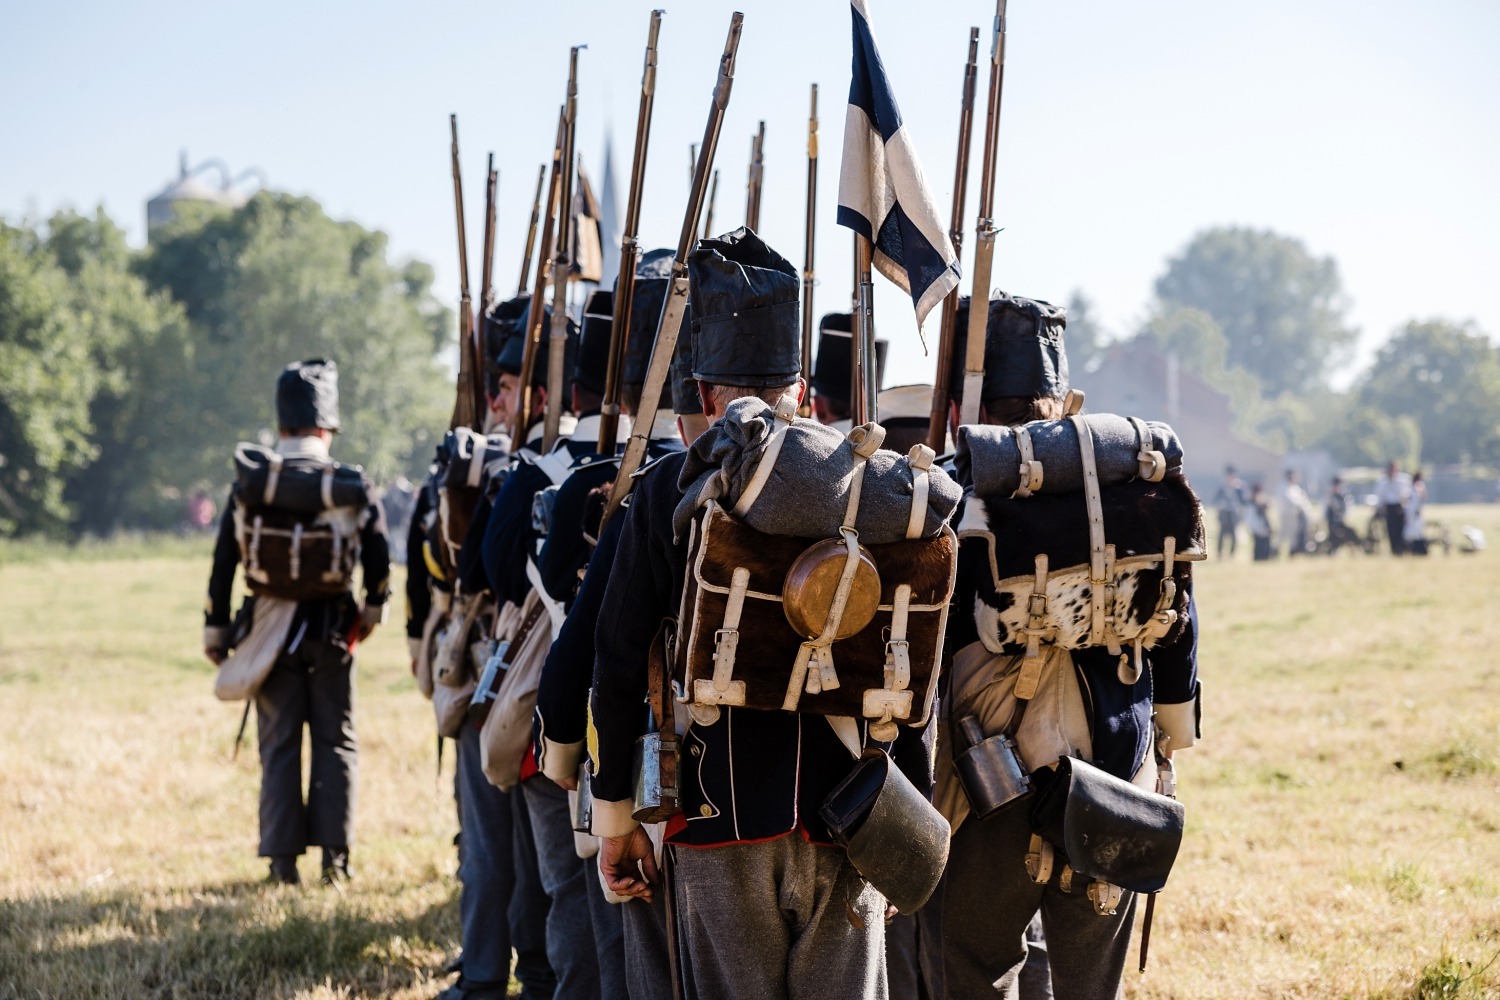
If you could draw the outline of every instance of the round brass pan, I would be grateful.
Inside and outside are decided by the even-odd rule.
[[[822,635],[848,556],[848,550],[842,538],[819,541],[802,553],[788,570],[783,587],[783,605],[788,621],[798,634],[810,639]],[[859,545],[859,560],[848,599],[835,638],[841,640],[857,634],[869,624],[878,610],[881,588],[878,571],[867,549]]]

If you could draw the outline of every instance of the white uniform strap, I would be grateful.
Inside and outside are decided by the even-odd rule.
[[[776,406],[767,442],[755,472],[741,497],[731,512],[736,518],[744,518],[757,499],[768,481],[784,441],[786,432],[795,418],[796,402],[789,396],[783,396]]]
[[[1018,486],[1012,495],[1013,498],[1027,498],[1040,489],[1043,481],[1043,465],[1034,458],[1033,442],[1028,429],[1023,424],[1012,427],[1012,432],[1017,444],[1020,457],[1019,476]]]
[[[320,495],[325,510],[332,510],[334,506],[332,489],[334,478],[334,465],[331,461],[323,467],[320,483]]]
[[[1106,610],[1106,548],[1100,487],[1091,431],[1083,417],[1076,415],[1069,418],[1074,425],[1077,433],[1084,476],[1085,497],[1089,524],[1090,548],[1090,584],[1092,610],[1090,636],[1090,645],[1102,645],[1105,641],[1105,619],[1114,609]]]
[[[538,599],[548,614],[551,621],[554,637],[558,634],[565,619],[565,611],[562,604],[552,599],[547,593],[542,583],[539,569],[533,559],[528,557],[526,565],[526,576],[534,588]]]
[[[262,501],[265,506],[272,506],[284,461],[283,456],[273,451],[268,457],[268,473]]]
[[[909,519],[905,537],[910,540],[922,537],[924,531],[930,490],[930,469],[936,456],[932,449],[925,444],[917,443],[908,452],[908,462],[912,470],[913,478],[913,492]]]
[[[1138,477],[1150,482],[1160,482],[1167,472],[1167,463],[1163,452],[1152,447],[1154,439],[1144,421],[1136,417],[1127,418],[1135,429],[1138,439]]]
[[[547,476],[553,485],[559,485],[570,475],[573,458],[571,453],[564,447],[560,447],[547,454],[534,459],[533,464]]]
[[[855,575],[860,563],[860,556],[857,531],[845,526],[841,531],[847,550],[846,562],[830,606],[823,632],[817,638],[802,643],[795,662],[783,705],[785,711],[796,711],[804,687],[813,694],[839,687],[839,680],[834,670],[831,649],[850,595]]]
[[[487,441],[484,437],[474,436],[471,441],[472,449],[467,471],[466,482],[469,487],[476,488],[480,486],[487,455]]]

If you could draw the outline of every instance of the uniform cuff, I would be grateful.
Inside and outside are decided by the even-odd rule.
[[[544,737],[539,742],[538,762],[543,773],[551,780],[558,783],[577,777],[585,746],[584,741],[569,743],[558,743]]]
[[[422,645],[422,639],[419,637],[408,637],[407,640],[409,655],[412,660],[417,660],[420,656]]]
[[[370,628],[385,624],[389,615],[389,610],[386,604],[373,605],[367,604],[361,611],[361,623]]]
[[[1155,704],[1156,725],[1167,739],[1166,749],[1172,751],[1184,749],[1194,745],[1199,735],[1198,720],[1198,700],[1196,696],[1192,701],[1175,704]]]
[[[204,629],[203,648],[224,650],[228,648],[230,633],[230,628],[226,626],[206,626]]]
[[[632,799],[610,801],[595,798],[593,804],[593,813],[591,831],[594,835],[602,837],[618,837],[628,835],[641,824],[633,817],[634,803]]]

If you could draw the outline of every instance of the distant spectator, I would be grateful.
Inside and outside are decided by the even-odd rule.
[[[1305,554],[1307,550],[1308,527],[1311,503],[1296,471],[1289,469],[1286,473],[1278,496],[1278,522],[1279,530],[1278,549],[1285,548],[1289,556]]]
[[[1428,554],[1428,546],[1425,534],[1425,519],[1423,511],[1427,495],[1427,491],[1422,473],[1419,469],[1412,475],[1407,499],[1403,509],[1403,522],[1402,539],[1405,552],[1413,555],[1424,556]]]
[[[1246,515],[1247,523],[1253,539],[1253,560],[1258,561],[1265,561],[1273,558],[1272,536],[1269,515],[1269,506],[1260,483],[1255,483],[1252,487]]]
[[[1244,482],[1238,477],[1235,467],[1231,465],[1225,467],[1225,475],[1212,501],[1218,515],[1219,529],[1217,544],[1217,557],[1223,559],[1227,544],[1229,557],[1233,559],[1237,546],[1237,530],[1248,500]]]
[[[207,492],[202,490],[196,490],[187,501],[187,521],[191,531],[199,533],[206,532],[214,527],[217,515],[217,506]]]
[[[410,481],[404,476],[398,476],[395,481],[388,486],[381,497],[381,503],[391,538],[404,538],[408,532],[411,514],[415,503],[415,490]],[[392,550],[392,559],[399,564],[404,564],[405,554],[405,546],[395,546]]]
[[[1339,476],[1333,476],[1325,502],[1325,514],[1330,554],[1337,552],[1341,546],[1358,543],[1358,533],[1347,524],[1347,520],[1349,497]]]
[[[1398,463],[1393,460],[1388,463],[1384,476],[1376,484],[1375,491],[1376,499],[1385,520],[1392,555],[1401,555],[1404,550],[1404,508],[1411,492],[1411,478],[1400,471]]]

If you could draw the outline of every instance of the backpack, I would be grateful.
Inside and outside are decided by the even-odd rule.
[[[235,515],[235,531],[248,586],[252,593],[296,601],[335,597],[350,591],[360,548],[360,531],[366,510],[373,501],[370,486],[359,467],[344,466],[332,460],[307,457],[287,458],[268,448],[242,442],[235,453],[238,506]]]

